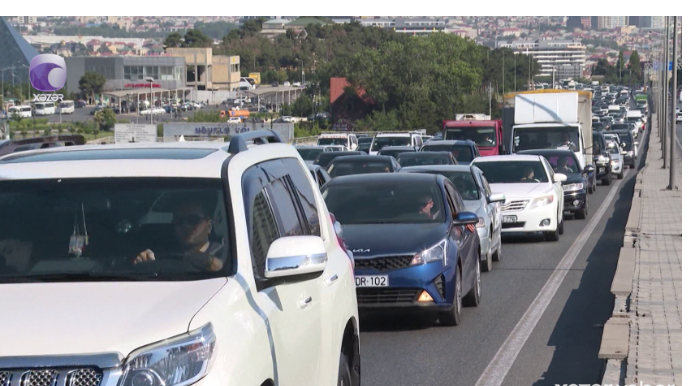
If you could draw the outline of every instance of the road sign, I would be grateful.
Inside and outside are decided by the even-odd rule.
[[[671,61],[669,62],[669,66],[668,70],[671,71],[673,68],[673,62]]]
[[[115,143],[127,143],[150,142],[157,142],[157,125],[143,124],[116,124],[114,128],[114,139]]]

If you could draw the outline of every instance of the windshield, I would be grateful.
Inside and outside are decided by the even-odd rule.
[[[406,182],[387,183],[381,182],[366,183],[366,187],[355,185],[339,185],[331,186],[322,193],[327,206],[342,225],[359,224],[404,223],[443,223],[446,219],[445,207],[440,188],[434,183],[412,185]]]
[[[44,109],[45,105],[40,103],[38,103],[34,105],[35,109]]]
[[[616,133],[618,136],[621,142],[626,144],[626,149],[631,149],[632,141],[629,131],[625,133]]]
[[[483,171],[486,179],[489,183],[530,183],[549,182],[543,164],[539,161],[512,161],[510,162],[501,161],[497,162],[479,162],[474,164]]]
[[[456,127],[447,127],[446,130],[444,139],[451,140],[473,140],[478,146],[485,147],[491,147],[496,146],[496,135],[495,133],[496,129],[492,126],[485,126],[483,127],[464,127],[460,128]]]
[[[602,131],[604,129],[604,125],[601,123],[595,122],[597,123],[593,123],[592,126],[593,130],[600,131]]]
[[[74,103],[73,101],[69,101],[65,102],[61,102],[60,104],[60,107],[71,107],[75,104]]]
[[[617,146],[616,147],[616,142],[613,140],[609,141],[607,141],[607,147],[610,154],[619,154],[619,150]]]
[[[628,130],[630,127],[630,125],[625,123],[620,123],[622,124],[614,124],[611,126],[611,130]]]
[[[371,151],[378,151],[386,146],[412,146],[411,140],[411,136],[389,137],[391,136],[380,136],[373,139]]]
[[[538,128],[514,128],[514,143],[516,151],[539,149],[554,149],[563,148],[577,152],[580,151],[579,142],[578,127],[540,127]]]
[[[436,152],[441,151],[446,151],[451,152],[455,159],[459,162],[469,163],[474,159],[473,155],[472,150],[469,145],[440,145],[431,143],[422,148],[423,152],[432,151]]]
[[[579,164],[575,158],[571,155],[563,155],[559,156],[551,155],[548,156],[544,155],[544,158],[548,161],[555,173],[562,173],[566,174],[571,173],[580,173],[581,171]]]
[[[316,159],[316,157],[324,151],[323,149],[301,149],[297,148],[298,152],[303,159],[304,160],[312,161]]]
[[[602,155],[605,149],[604,137],[603,136],[599,134],[600,135],[593,135],[593,154],[596,155]]]
[[[640,117],[628,117],[627,116],[626,121],[631,122],[641,122],[642,120],[642,118]]]
[[[442,154],[436,155],[430,157],[421,155],[416,157],[416,154],[409,156],[403,156],[399,157],[398,161],[402,167],[416,166],[429,165],[450,165],[451,163],[450,157],[446,154]]]
[[[0,181],[0,250],[0,282],[53,280],[57,281],[156,280],[193,280],[224,276],[229,272],[228,230],[222,184],[220,179],[108,178],[110,179],[18,180]]]
[[[452,171],[436,171],[431,170],[427,171],[422,171],[422,173],[433,174],[440,174],[451,180],[464,201],[470,200],[479,200],[479,190],[474,178],[470,172]]]
[[[341,176],[357,174],[380,173],[386,173],[391,172],[390,164],[383,162],[353,161],[349,162],[336,162],[332,164],[327,171],[332,178]]]
[[[340,145],[347,146],[347,138],[319,138],[317,141],[317,145],[321,146],[328,145]]]

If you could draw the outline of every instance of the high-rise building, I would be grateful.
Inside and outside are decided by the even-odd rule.
[[[654,16],[652,17],[651,18],[651,24],[650,28],[655,29],[662,29],[665,27],[664,20],[664,16]]]
[[[638,27],[639,29],[640,25],[640,21],[641,17],[639,16],[629,16],[629,25]]]
[[[24,83],[28,82],[28,69],[32,60],[38,53],[7,21],[4,17],[0,17],[0,52],[3,52],[0,56],[0,72],[2,70],[5,81],[14,79],[15,82]]]
[[[592,21],[593,17],[589,16],[582,16],[581,19],[581,24],[583,29],[592,29]]]
[[[608,29],[619,28],[627,26],[629,22],[628,16],[598,16],[598,29]]]
[[[582,16],[568,16],[567,19],[566,24],[567,28],[572,29],[578,28],[582,28]]]
[[[557,80],[571,78],[581,78],[585,69],[586,47],[578,40],[573,39],[571,40],[563,40],[515,41],[508,43],[504,41],[497,44],[498,48],[505,47],[510,48],[517,53],[529,55],[533,57],[538,63],[540,68],[536,72],[532,74],[532,77],[540,76],[552,76],[555,70]]]

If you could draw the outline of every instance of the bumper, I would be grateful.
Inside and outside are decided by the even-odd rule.
[[[502,227],[501,234],[518,233],[534,232],[553,231],[557,229],[558,223],[556,207],[559,204],[555,201],[549,205],[533,209],[525,209],[518,211],[506,211],[501,214],[504,216],[508,216],[513,215],[517,216],[517,223],[509,223],[503,222]],[[549,219],[549,226],[540,226],[540,224],[544,219]]]
[[[580,210],[585,208],[586,204],[587,195],[585,191],[581,191],[573,192],[568,192],[564,193],[564,211],[573,211]]]
[[[611,165],[607,163],[608,164],[596,164],[596,171],[597,169],[596,177],[597,179],[601,179],[606,177],[607,175],[611,173]]]
[[[623,167],[623,163],[619,162],[617,163],[612,163],[611,165],[611,169],[614,174],[620,174],[622,171]]]
[[[442,261],[389,271],[380,271],[369,269],[357,269],[354,275],[387,275],[389,287],[360,287],[356,289],[359,309],[364,312],[369,311],[435,312],[448,310],[452,307],[455,291],[455,267],[450,260],[448,266],[444,266]],[[417,301],[423,290],[431,296],[433,301],[422,302]]]

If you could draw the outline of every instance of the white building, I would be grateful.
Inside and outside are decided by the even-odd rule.
[[[555,70],[557,80],[571,78],[578,78],[582,77],[585,67],[586,53],[586,47],[579,40],[551,40],[531,41],[519,40],[511,43],[503,42],[498,42],[498,47],[505,47],[510,48],[517,53],[530,55],[537,61],[540,66],[538,73],[533,74],[533,77],[540,76],[552,76]]]

